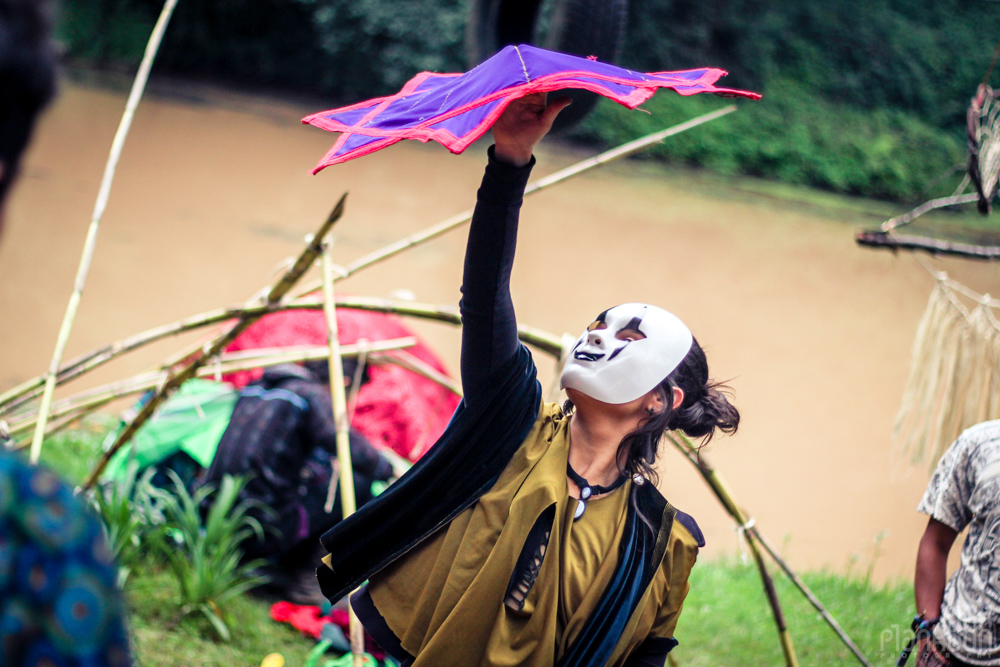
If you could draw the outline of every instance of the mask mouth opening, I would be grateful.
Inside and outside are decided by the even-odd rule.
[[[573,355],[575,359],[583,361],[587,361],[591,362],[596,361],[606,356],[602,353],[595,354],[591,353],[577,351]]]

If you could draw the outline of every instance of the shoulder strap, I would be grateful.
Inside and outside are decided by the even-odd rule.
[[[558,667],[602,667],[610,658],[619,640],[662,560],[673,524],[676,511],[651,484],[633,488],[635,503],[629,502],[620,546],[618,563],[612,578],[577,638],[558,663]],[[650,526],[636,513],[636,505],[644,515]]]

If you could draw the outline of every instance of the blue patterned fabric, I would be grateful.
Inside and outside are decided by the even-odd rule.
[[[7,667],[94,667],[131,665],[122,597],[116,586],[116,570],[99,521],[92,516],[70,487],[49,471],[29,464],[16,455],[0,451],[0,665]]]

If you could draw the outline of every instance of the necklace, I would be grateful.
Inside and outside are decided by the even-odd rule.
[[[623,485],[627,479],[626,475],[622,474],[611,485],[607,486],[592,485],[572,468],[567,460],[567,475],[580,488],[580,497],[574,513],[574,521],[579,520],[583,515],[586,509],[586,503],[592,496],[607,494],[617,489]]]

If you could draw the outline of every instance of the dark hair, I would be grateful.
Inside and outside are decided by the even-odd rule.
[[[677,367],[655,389],[664,400],[665,409],[643,420],[638,428],[625,436],[618,447],[618,460],[624,474],[631,475],[638,473],[655,483],[658,477],[653,467],[658,453],[658,445],[666,430],[679,430],[692,438],[705,438],[705,443],[709,442],[717,429],[727,433],[734,433],[739,426],[740,414],[727,398],[728,386],[710,379],[706,356],[697,341],[693,339],[691,349]],[[681,405],[673,406],[673,387],[679,388],[685,393]],[[564,408],[568,411],[572,409],[572,403],[568,400]]]
[[[0,160],[3,164],[3,173],[0,177],[0,203],[6,194],[18,171],[21,157],[31,135],[36,116],[55,93],[55,48],[51,37],[52,15],[52,3],[47,0],[0,0]]]

